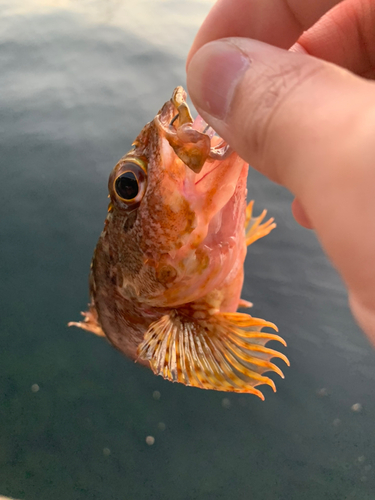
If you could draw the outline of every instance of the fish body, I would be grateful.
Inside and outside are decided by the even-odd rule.
[[[133,148],[119,161],[110,174],[108,185],[110,202],[104,228],[95,249],[90,272],[90,310],[84,314],[84,321],[71,324],[107,337],[110,342],[127,356],[150,367],[155,373],[170,380],[205,389],[254,393],[263,399],[263,394],[255,387],[261,384],[276,385],[262,373],[273,370],[283,376],[280,368],[270,361],[274,356],[288,361],[284,355],[264,346],[270,340],[284,341],[275,334],[262,332],[263,327],[277,328],[272,323],[236,312],[238,307],[251,305],[240,299],[244,276],[243,267],[248,245],[271,231],[275,226],[272,219],[264,223],[265,210],[258,218],[252,218],[252,203],[246,205],[248,165],[218,137],[199,116],[194,122],[186,102],[186,95],[182,87],[177,87],[172,96],[152,121],[145,126],[133,143]]]

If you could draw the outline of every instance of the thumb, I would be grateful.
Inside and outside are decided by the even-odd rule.
[[[286,51],[254,40],[239,38],[232,38],[209,43],[201,48],[194,56],[188,68],[187,82],[190,96],[198,111],[223,138],[227,140],[236,151],[255,168],[273,180],[286,186],[293,192],[298,191],[300,182],[304,184],[311,168],[311,161],[316,169],[323,161],[327,162],[327,152],[333,152],[336,158],[338,144],[343,147],[343,138],[352,135],[359,119],[368,114],[370,104],[375,105],[375,94],[371,84],[334,65],[304,54]],[[324,158],[320,157],[323,148]]]
[[[375,337],[375,268],[373,264],[375,252],[375,172],[373,165],[375,142],[372,135],[375,128],[375,95],[374,84],[362,79],[339,67],[304,54],[290,52],[250,39],[233,38],[212,42],[202,47],[194,56],[189,64],[187,78],[189,94],[199,113],[245,160],[272,180],[285,186],[297,197],[328,255],[340,272],[349,289],[353,302],[374,313],[373,331],[366,330]]]

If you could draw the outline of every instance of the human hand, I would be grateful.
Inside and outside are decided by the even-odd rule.
[[[314,229],[324,249],[341,275],[348,289],[351,309],[359,324],[375,345],[375,85],[371,80],[375,75],[375,3],[370,0],[317,0],[311,3],[292,0],[218,0],[199,31],[188,56],[187,82],[189,93],[199,113],[247,162],[272,180],[288,188],[296,197],[292,207],[295,218],[301,225]],[[290,51],[284,50],[293,45]]]

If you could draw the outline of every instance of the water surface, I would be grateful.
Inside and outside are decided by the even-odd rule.
[[[168,383],[124,358],[102,339],[65,326],[68,321],[76,319],[88,300],[87,277],[92,252],[103,224],[107,202],[106,183],[110,171],[143,126],[169,97],[174,86],[185,83],[184,60],[194,35],[213,2],[201,0],[81,0],[0,0],[2,19],[0,34],[1,247],[0,314],[0,493],[26,500],[124,499],[199,500],[243,499],[266,500],[313,500],[374,499],[375,438],[374,421],[375,354],[350,316],[344,286],[325,258],[313,233],[297,226],[290,213],[291,195],[252,171],[249,176],[249,194],[259,211],[266,206],[278,222],[277,230],[248,249],[244,298],[254,302],[254,315],[276,322],[289,347],[285,351],[292,362],[284,380],[277,380],[277,394],[265,387],[265,403],[252,396],[207,392]],[[145,442],[148,435],[154,438],[153,445]]]

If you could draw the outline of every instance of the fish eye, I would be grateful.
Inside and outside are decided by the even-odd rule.
[[[127,162],[121,167],[121,172],[114,181],[113,188],[117,197],[129,207],[139,204],[145,192],[146,186],[146,173],[144,168],[134,162]]]
[[[119,197],[127,201],[134,199],[138,194],[139,191],[138,182],[133,172],[127,171],[117,178],[115,182],[115,186],[116,192]]]

